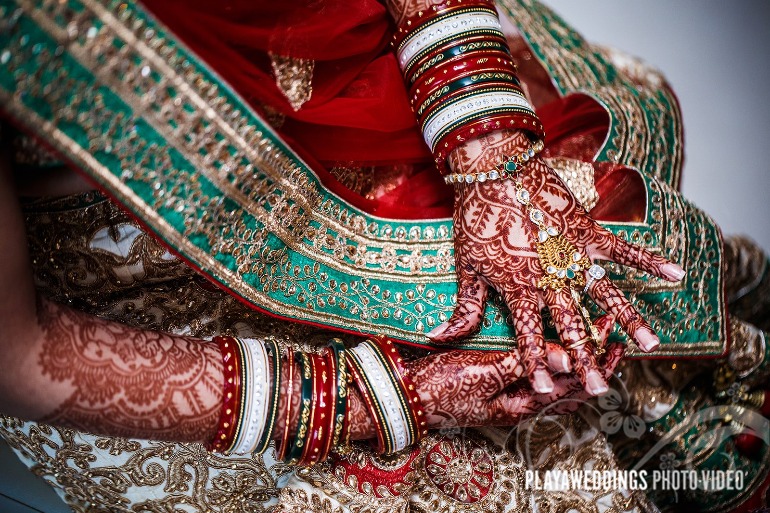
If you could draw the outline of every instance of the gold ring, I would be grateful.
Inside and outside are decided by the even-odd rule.
[[[570,345],[566,346],[566,349],[571,350],[573,350],[583,346],[584,345],[588,342],[593,340],[591,336],[587,336],[583,338],[570,344]]]

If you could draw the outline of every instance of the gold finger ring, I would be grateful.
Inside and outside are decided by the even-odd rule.
[[[573,350],[583,346],[584,345],[588,342],[592,340],[592,336],[586,336],[577,341],[574,342],[567,346],[566,345],[566,349],[571,350]]]

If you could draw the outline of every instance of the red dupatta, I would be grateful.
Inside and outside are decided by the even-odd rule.
[[[281,2],[266,0],[143,0],[147,7],[258,111],[269,119],[278,119],[276,129],[313,168],[326,186],[350,203],[370,213],[386,218],[421,219],[451,217],[452,192],[440,179],[411,112],[398,66],[389,44],[393,24],[384,5],[375,0],[309,0]],[[594,100],[581,94],[560,98],[543,69],[536,64],[522,66],[522,80],[536,93],[531,95],[548,135],[546,156],[562,156],[591,162],[606,137],[609,119],[605,110]],[[640,219],[644,212],[644,186],[634,173],[612,173],[617,167],[606,165],[596,167],[596,185],[602,201],[593,212],[594,216],[607,221]],[[408,179],[397,180],[389,190],[369,200],[343,186],[327,170],[334,166],[403,166]],[[312,72],[296,78],[310,96],[300,105],[293,105],[277,82],[281,57],[312,61]]]

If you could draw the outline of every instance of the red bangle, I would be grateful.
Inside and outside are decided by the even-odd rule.
[[[518,85],[519,81],[515,76],[515,67],[512,61],[501,52],[478,53],[471,58],[458,59],[453,62],[448,62],[446,66],[436,68],[416,82],[410,90],[410,102],[415,108],[431,94],[442,87],[462,79],[483,73],[505,73],[514,77],[507,82]]]
[[[337,370],[334,357],[331,349],[327,347],[324,351],[323,358],[325,362],[324,371],[323,384],[325,392],[324,400],[326,401],[325,416],[321,418],[323,433],[319,436],[323,439],[320,451],[315,461],[324,461],[328,456],[331,449],[334,436],[335,415],[337,395],[338,390],[337,383]]]
[[[397,370],[397,375],[407,399],[413,417],[414,427],[416,435],[415,440],[419,440],[425,437],[428,430],[424,407],[418,393],[410,374],[405,367],[404,361],[397,349],[396,345],[389,339],[383,336],[379,336],[374,339],[380,346],[382,353],[389,361],[392,367]]]
[[[322,461],[326,459],[331,451],[335,438],[335,429],[337,422],[337,413],[340,389],[338,381],[339,375],[339,369],[337,365],[337,359],[332,349],[327,347],[325,353],[329,375],[329,383],[327,387],[328,393],[327,399],[331,405],[331,410],[326,427],[327,432],[326,439],[326,443],[323,448],[319,460]]]
[[[511,57],[507,42],[504,38],[483,34],[479,34],[451,41],[446,44],[433,50],[408,66],[403,72],[408,84],[412,84],[428,71],[454,58],[469,57],[473,54],[488,51],[498,51]]]
[[[313,379],[313,395],[307,440],[302,455],[298,464],[302,466],[310,466],[325,458],[326,447],[332,435],[329,421],[333,418],[334,404],[331,389],[334,384],[334,378],[330,371],[327,358],[323,355],[310,354]]]
[[[509,93],[514,93],[524,98],[524,93],[511,71],[483,71],[450,82],[428,96],[421,98],[422,101],[413,107],[421,130],[425,129],[426,124],[436,111],[440,110],[446,104],[475,96],[475,92],[482,94],[490,92]]]
[[[544,140],[544,130],[527,99],[515,74],[516,70],[492,0],[447,0],[446,2],[426,10],[400,24],[393,38],[398,61],[409,88],[409,99],[426,142],[429,146],[440,169],[445,173],[449,171],[444,165],[448,156],[457,146],[486,133],[503,129],[527,130],[533,138]]]
[[[397,44],[393,44],[399,65],[405,77],[409,77],[412,69],[438,51],[448,48],[452,44],[460,44],[478,37],[501,39],[505,37],[499,22],[493,22],[498,18],[494,5],[458,5],[451,7],[434,6],[435,11],[420,11],[421,16],[416,17],[414,22],[407,20],[394,35]]]
[[[389,443],[385,431],[385,427],[382,422],[382,415],[377,413],[379,409],[375,399],[371,394],[371,386],[368,382],[366,375],[359,369],[358,365],[352,357],[348,355],[348,367],[353,380],[357,385],[358,390],[361,397],[371,415],[370,417],[375,427],[377,442],[374,446],[375,450],[380,454],[389,452]],[[349,426],[347,426],[347,435],[349,438]]]
[[[313,384],[314,380],[312,360],[311,355],[305,352],[300,351],[294,355],[300,366],[300,373],[296,378],[300,381],[299,414],[294,437],[284,462],[295,466],[301,460],[307,446],[310,430],[311,416],[313,413]]]
[[[310,353],[308,356],[310,363],[312,386],[310,410],[310,414],[308,422],[308,429],[303,448],[297,464],[300,466],[308,466],[311,462],[310,457],[312,451],[318,452],[318,424],[319,410],[321,406],[320,395],[321,384],[319,379],[321,373],[319,368],[317,355]]]
[[[504,112],[499,114],[487,116],[467,123],[451,131],[438,141],[434,154],[436,163],[440,165],[441,174],[445,174],[449,171],[442,165],[451,152],[457,147],[469,140],[476,138],[484,134],[499,130],[508,129],[529,131],[537,139],[544,140],[545,134],[541,121],[528,113],[518,113]]]
[[[422,89],[424,94],[424,87],[436,87],[440,84],[446,83],[462,76],[466,76],[485,69],[495,69],[504,70],[515,75],[516,67],[511,56],[504,51],[486,50],[462,54],[440,63],[433,67],[413,82],[409,89],[410,100],[414,101],[415,95],[421,93],[416,89]]]
[[[415,110],[419,127],[424,128],[426,121],[446,104],[454,101],[473,96],[477,92],[482,93],[486,92],[491,88],[499,92],[510,92],[517,93],[523,96],[523,92],[520,88],[505,80],[511,74],[500,72],[475,75],[444,87],[429,97]]]
[[[525,99],[522,89],[514,84],[496,83],[495,85],[485,83],[486,87],[472,87],[456,92],[436,105],[434,105],[420,116],[418,122],[420,128],[424,133],[427,126],[433,121],[434,115],[445,108],[450,107],[454,103],[467,101],[480,94],[498,93],[504,95],[513,94]],[[524,114],[529,112],[514,106],[502,106],[492,109],[487,109],[461,117],[448,126],[443,127],[443,135],[435,142],[434,153],[439,149],[438,143],[446,138],[446,136],[465,126],[478,120],[488,118],[507,113],[515,114],[519,113]]]
[[[243,389],[241,385],[242,357],[238,343],[233,337],[217,336],[213,340],[218,345],[223,361],[223,400],[216,433],[213,439],[206,444],[208,451],[225,453],[230,449],[235,438],[236,432],[240,422],[242,403],[242,395]]]
[[[345,420],[347,416],[349,391],[349,377],[346,359],[346,354],[343,342],[338,338],[332,338],[329,343],[329,357],[334,366],[335,373],[334,374],[335,383],[333,389],[335,396],[335,407],[332,431],[332,436],[330,442],[330,450],[339,446],[341,440],[344,440]]]

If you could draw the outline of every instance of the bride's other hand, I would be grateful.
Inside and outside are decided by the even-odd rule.
[[[522,357],[517,350],[502,352],[478,351],[457,351],[435,353],[410,363],[409,372],[421,398],[431,428],[468,427],[498,425],[514,425],[530,415],[535,414],[554,402],[564,399],[573,399],[560,404],[560,413],[576,409],[589,395],[584,390],[583,385],[576,375],[558,363],[551,369],[559,373],[554,376],[554,385],[549,393],[538,393],[532,390],[526,378],[526,368]],[[600,359],[603,379],[608,379],[623,356],[625,345],[612,343]],[[596,323],[602,340],[606,341],[614,321],[611,316],[605,315],[598,319]],[[548,345],[555,357],[547,360],[555,363],[563,361],[567,354],[557,345]]]

